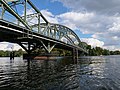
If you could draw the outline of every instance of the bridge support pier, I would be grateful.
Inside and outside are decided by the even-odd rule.
[[[17,43],[28,53],[26,54],[24,54],[23,58],[26,59],[33,59],[37,56],[39,56],[39,52],[38,54],[36,53],[37,54],[31,53],[37,49],[44,49],[46,52],[45,56],[49,56],[52,54],[50,54],[53,49],[54,48],[56,44],[55,43],[45,42],[41,40],[37,41],[34,43],[32,42],[34,41],[29,41],[32,39],[28,39],[28,43],[27,41],[25,42],[23,42],[24,40],[20,42]],[[27,40],[27,39],[26,38],[26,40]]]
[[[73,57],[73,60],[76,62],[78,59],[78,50],[74,48],[73,49],[72,53]]]
[[[40,45],[40,44],[29,42],[20,42],[18,43],[27,53],[27,58],[25,59],[32,59],[31,53],[38,48],[42,47]]]

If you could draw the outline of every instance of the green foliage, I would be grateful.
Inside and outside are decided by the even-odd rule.
[[[88,50],[88,54],[89,56],[93,56],[108,55],[120,55],[120,51],[116,50],[117,51],[110,51],[106,49],[104,49],[100,47],[91,47],[91,45],[86,45],[86,49]],[[66,50],[55,48],[54,48],[51,53],[51,54],[59,56],[71,56],[72,55],[72,51]],[[9,57],[10,56],[10,52],[12,51],[6,51],[0,50],[0,57]],[[27,53],[21,49],[17,50],[19,51],[14,51],[15,55],[15,57],[19,57],[23,55],[25,53]],[[44,54],[47,52],[43,49],[36,49],[33,53],[33,54],[40,55]]]
[[[0,57],[9,57],[10,56],[10,52],[12,51],[6,51],[0,50]],[[24,53],[26,52],[21,49],[17,50],[19,51],[14,51],[15,55],[15,57],[19,57],[23,55],[23,53]]]
[[[71,56],[72,52],[68,50],[58,49],[59,48],[54,48],[51,53],[56,54],[58,56]]]
[[[112,51],[105,49],[104,49],[100,47],[93,47],[92,49],[91,45],[89,45],[86,47],[89,53],[87,54],[90,56],[94,56],[107,55],[120,55],[120,51],[116,50],[118,51]]]
[[[72,55],[72,51],[62,49],[58,48],[54,48],[51,52],[51,55],[56,56],[71,56]],[[31,53],[34,54],[39,55],[43,55],[47,54],[46,50],[42,49],[37,49]]]

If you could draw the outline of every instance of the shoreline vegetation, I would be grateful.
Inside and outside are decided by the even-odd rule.
[[[32,52],[30,55],[43,56],[49,56],[47,55],[54,56],[71,56],[72,55],[71,51],[67,50],[59,49],[54,48],[52,52],[49,54],[47,54],[45,50],[40,50],[38,49]],[[16,57],[20,57],[24,55],[22,54],[27,54],[27,52],[26,52],[21,49],[17,50],[9,51],[0,50],[0,57],[10,57],[10,53],[13,52],[14,52],[14,56]]]
[[[89,52],[87,56],[96,56],[109,55],[120,55],[120,51],[118,50],[112,51],[105,49],[104,49],[100,47],[91,47],[91,45],[87,45],[87,47],[86,47],[88,51]]]
[[[110,55],[120,55],[120,51],[119,50],[113,51],[109,51],[111,50],[104,49],[100,47],[91,47],[91,45],[87,45],[86,48],[88,51],[89,53],[85,56],[95,56]],[[10,57],[10,53],[13,52],[15,53],[15,57],[20,57],[24,55],[22,54],[28,54],[26,52],[21,49],[18,50],[10,51],[8,51],[0,50],[0,57]],[[51,51],[51,55],[56,56],[71,56],[72,54],[72,52],[68,50],[66,50],[54,48],[52,52]],[[41,56],[46,54],[45,50],[40,50],[38,49],[34,51],[33,54],[35,54],[39,56],[40,54]]]

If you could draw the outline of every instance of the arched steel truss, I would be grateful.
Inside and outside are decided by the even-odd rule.
[[[30,37],[28,36],[32,37],[33,36],[29,33],[32,32],[37,33],[41,35],[61,41],[69,45],[69,44],[71,45],[85,49],[85,48],[77,35],[69,28],[65,26],[57,24],[54,24],[47,21],[47,20],[41,13],[33,4],[30,0],[9,0],[11,1],[7,0],[0,0],[0,6],[1,6],[0,8],[1,12],[0,10],[1,15],[1,19],[3,19],[13,23],[19,26],[22,26],[28,29],[29,29],[28,34],[27,36]],[[16,9],[18,8],[16,7],[23,8],[23,13],[18,13]],[[32,13],[28,14],[27,11],[28,11],[28,7],[30,8],[29,11],[31,8]],[[9,18],[10,16],[13,18],[9,19],[6,19],[8,14],[9,14]],[[14,18],[14,22],[13,20]],[[19,12],[19,9],[18,10]]]
[[[52,38],[62,41],[68,44],[75,45],[77,45],[82,42],[80,40],[79,37],[75,34],[77,33],[75,33],[69,28],[65,26],[57,24],[50,23],[46,25],[47,24],[44,23],[40,24],[41,29],[40,29],[39,33],[49,37]],[[32,25],[32,28],[34,28],[38,27],[38,24],[34,25]],[[36,29],[33,29],[34,32]],[[68,41],[65,41],[66,38]]]

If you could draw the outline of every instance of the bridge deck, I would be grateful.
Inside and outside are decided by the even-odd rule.
[[[21,27],[16,25],[4,20],[0,20],[0,41],[6,41],[14,43],[25,42],[27,41],[40,43],[40,40],[43,40],[46,44],[47,42],[56,43],[56,48],[66,49],[69,50],[73,50],[71,49],[76,48],[80,51],[84,51],[83,50],[82,48],[78,48],[77,46],[70,45],[58,40],[56,40],[52,38],[46,36],[33,32],[21,26]],[[29,36],[31,37],[27,37],[28,31],[29,31]],[[26,37],[22,36],[25,35]]]
[[[63,49],[70,50],[76,49],[77,51],[87,53],[87,51],[85,47],[85,44],[83,44],[77,35],[69,28],[65,26],[57,24],[50,23],[35,6],[30,0],[22,0],[12,1],[0,0],[0,16],[1,14],[0,21],[0,41],[5,41],[19,44],[19,45],[29,53],[39,47],[40,47],[40,45],[49,53],[51,52],[54,47]],[[31,14],[27,14],[28,7],[29,8],[33,10],[33,13]],[[23,8],[23,15],[20,14],[21,9],[18,14],[17,9],[21,8]],[[16,21],[12,21],[13,18]],[[16,11],[15,9],[14,7],[16,7]],[[27,47],[25,46],[27,43]],[[11,20],[10,18],[11,16]],[[22,4],[24,5],[21,5]]]

